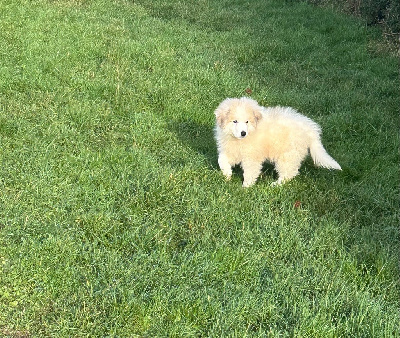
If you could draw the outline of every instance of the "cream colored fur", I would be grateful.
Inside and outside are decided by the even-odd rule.
[[[278,180],[272,184],[282,184],[297,175],[302,162],[310,152],[316,166],[341,170],[340,166],[325,150],[320,140],[321,129],[318,124],[289,107],[272,107],[266,108],[261,106],[254,100],[244,97],[242,98],[229,98],[223,101],[215,110],[216,122],[215,135],[219,153],[218,162],[221,169],[226,178],[230,180],[232,173],[232,166],[239,164],[243,167],[243,187],[248,187],[254,184],[260,174],[264,162],[268,161],[274,164],[278,175]]]

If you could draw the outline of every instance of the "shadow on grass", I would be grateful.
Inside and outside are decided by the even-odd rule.
[[[169,123],[168,128],[177,135],[178,139],[183,143],[205,158],[210,169],[218,169],[217,150],[215,141],[213,128],[209,126],[200,124],[193,121],[187,120],[181,120],[179,121],[173,121]]]

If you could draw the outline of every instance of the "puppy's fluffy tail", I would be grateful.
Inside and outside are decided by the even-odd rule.
[[[329,169],[333,169],[342,170],[340,165],[329,155],[323,146],[319,138],[315,138],[312,142],[310,146],[310,153],[315,165],[321,167],[323,167]]]

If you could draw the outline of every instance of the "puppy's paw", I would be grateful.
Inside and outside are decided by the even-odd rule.
[[[244,181],[242,185],[243,188],[247,188],[252,186],[252,184],[253,186],[255,182],[253,181]]]
[[[224,174],[225,179],[226,181],[230,181],[232,176],[232,174],[228,175]]]
[[[271,183],[271,187],[274,187],[282,185],[283,182],[278,180],[276,181],[275,181]]]
[[[280,186],[287,182],[291,180],[291,177],[287,178],[289,177],[285,177],[281,178],[282,177],[278,178],[278,180],[271,183],[271,186]]]

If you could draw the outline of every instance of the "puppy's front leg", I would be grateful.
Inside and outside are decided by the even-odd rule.
[[[228,160],[227,156],[225,154],[221,153],[220,152],[218,159],[218,163],[220,168],[224,175],[227,180],[230,180],[232,175],[232,167]]]
[[[260,163],[252,161],[243,161],[242,164],[244,180],[243,183],[243,187],[249,187],[253,185],[256,181],[258,177],[260,174],[262,166],[262,163]]]

